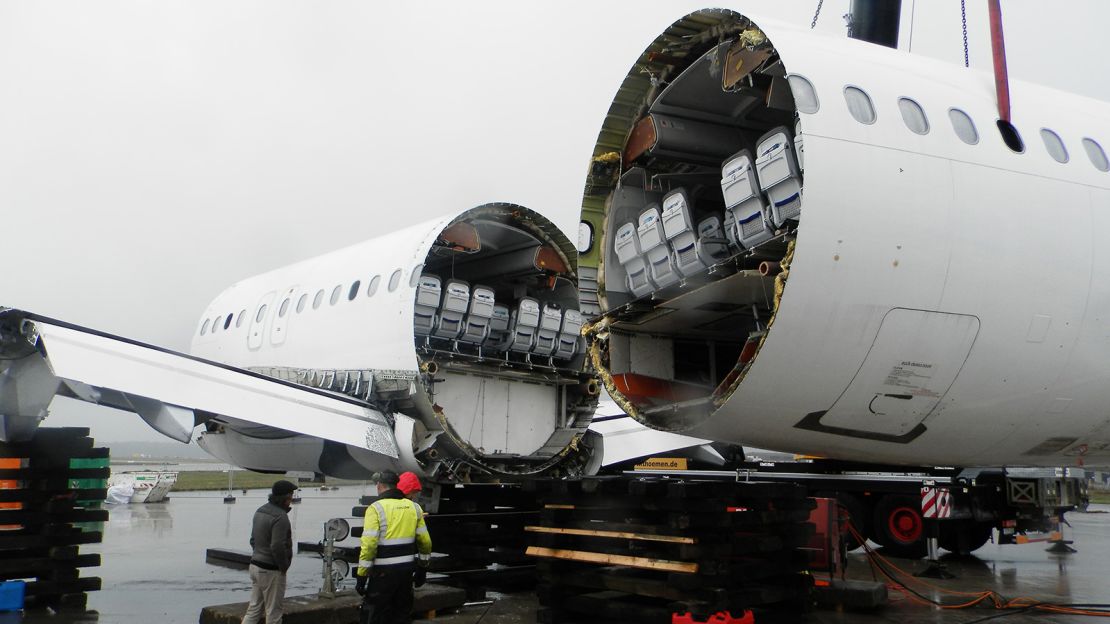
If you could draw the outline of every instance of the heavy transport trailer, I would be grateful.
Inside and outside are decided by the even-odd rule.
[[[712,479],[790,483],[804,486],[810,496],[836,498],[858,534],[884,547],[892,555],[912,558],[926,555],[931,521],[936,523],[939,547],[962,556],[977,550],[994,537],[1001,544],[1050,541],[1063,543],[1062,526],[1065,512],[1086,509],[1088,502],[1087,485],[1083,468],[915,467],[824,460],[778,461],[741,461],[731,470],[626,470],[628,477],[663,476],[679,479]],[[842,535],[848,551],[862,545],[852,532]]]

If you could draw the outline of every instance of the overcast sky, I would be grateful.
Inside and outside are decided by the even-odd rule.
[[[238,279],[396,229],[412,221],[493,201],[513,201],[543,212],[569,231],[576,223],[587,160],[614,92],[641,50],[676,18],[712,4],[682,0],[647,2],[430,2],[136,1],[0,1],[0,186],[4,268],[0,275],[0,303],[183,351],[209,299]],[[1109,100],[1104,28],[1110,21],[1110,2],[1005,0],[1004,12],[1011,76]],[[964,72],[959,0],[916,0],[912,51],[948,60]],[[57,400],[48,425],[88,424],[101,442],[162,438],[131,415]],[[817,0],[736,2],[716,4],[809,25]],[[972,67],[991,69],[985,0],[967,0]],[[817,30],[842,35],[848,0],[825,0]]]

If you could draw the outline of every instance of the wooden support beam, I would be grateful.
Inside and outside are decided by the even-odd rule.
[[[681,544],[697,544],[697,538],[665,535],[657,535],[620,531],[593,530],[536,526],[525,526],[524,530],[530,532],[551,534],[623,539]]]
[[[525,553],[530,556],[611,565],[617,565],[641,569],[696,574],[698,570],[698,564],[689,562],[673,561],[621,555],[530,546]]]

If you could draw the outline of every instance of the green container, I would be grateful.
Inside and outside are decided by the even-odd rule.
[[[110,457],[100,458],[71,458],[68,465],[72,469],[85,469],[108,468],[110,463]],[[107,479],[81,478],[69,479],[69,489],[80,490],[107,489]],[[84,532],[103,532],[104,522],[80,522],[73,525]],[[104,499],[78,499],[75,504],[79,507],[90,509],[101,509]]]

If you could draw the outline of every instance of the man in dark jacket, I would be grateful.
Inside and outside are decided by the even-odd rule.
[[[250,602],[241,624],[256,624],[264,619],[267,624],[280,624],[283,616],[283,600],[286,584],[286,573],[292,562],[292,544],[291,527],[288,515],[297,486],[287,480],[279,480],[273,484],[269,501],[254,513],[250,543],[253,550],[249,570],[252,586]]]

